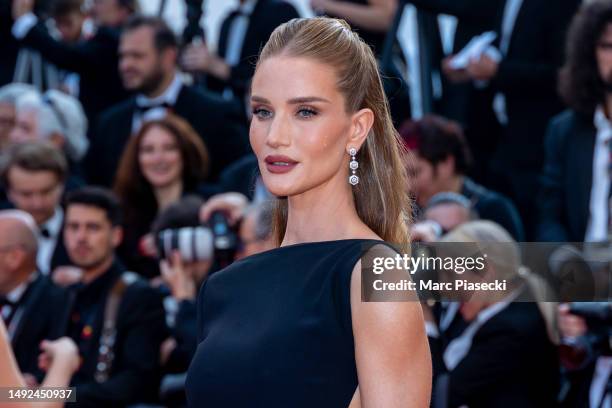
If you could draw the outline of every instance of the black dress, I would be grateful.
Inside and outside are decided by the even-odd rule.
[[[210,276],[201,289],[198,298],[198,347],[187,376],[186,389],[188,406],[196,407],[348,407],[358,384],[351,319],[350,282],[353,268],[364,250],[381,241],[352,239],[297,244],[278,248],[245,258]]]

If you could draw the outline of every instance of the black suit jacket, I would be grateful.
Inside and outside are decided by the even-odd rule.
[[[222,81],[211,76],[207,77],[207,85],[211,90],[222,91],[227,85],[232,88],[237,97],[242,98],[254,73],[256,59],[262,47],[266,43],[274,29],[283,23],[299,16],[294,7],[285,1],[273,0],[258,0],[256,5],[250,17],[240,55],[240,62],[231,69],[229,81]],[[234,14],[230,13],[223,21],[220,29],[218,47],[219,56],[225,58],[228,45],[228,38],[231,24],[234,18]]]
[[[549,120],[562,110],[563,106],[557,94],[557,83],[558,71],[564,60],[565,37],[568,26],[580,3],[580,0],[559,0],[552,6],[548,0],[524,0],[515,22],[507,54],[500,63],[497,74],[491,84],[493,89],[505,95],[508,120],[506,137],[502,138],[496,160],[532,171],[540,171],[543,159],[543,141],[545,130]],[[503,13],[503,7],[498,17],[497,31],[501,32]]]
[[[447,396],[446,404],[440,404],[441,401],[434,401],[433,407],[459,407],[465,404],[471,408],[554,407],[559,385],[559,367],[556,348],[549,340],[545,323],[539,310],[537,303],[516,302],[510,304],[484,324],[476,333],[468,353],[453,370],[445,374],[447,381],[443,394]],[[443,382],[436,378],[436,387],[440,386]],[[439,389],[434,389],[435,396]]]
[[[583,242],[585,235],[590,212],[589,208],[592,183],[592,164],[597,132],[592,119],[586,116],[573,111],[567,110],[553,119],[550,123],[546,137],[546,156],[544,168],[540,181],[540,189],[538,203],[538,213],[537,238],[542,241],[559,242]]]
[[[11,33],[11,29],[13,22],[11,14],[11,6],[12,2],[7,0],[0,0],[0,55],[2,56],[0,59],[0,86],[11,83],[13,79],[15,65],[18,52],[18,45]]]
[[[250,151],[246,126],[242,120],[242,115],[237,106],[209,93],[205,93],[193,87],[183,86],[172,109],[173,113],[187,120],[200,136],[204,142],[208,151],[210,163],[208,180],[215,180],[223,168]],[[134,97],[111,108],[100,115],[96,131],[92,138],[88,153],[83,163],[88,183],[106,186],[111,186],[124,148],[132,133],[132,121],[136,106]]]
[[[108,27],[100,27],[92,38],[75,44],[68,44],[57,40],[50,36],[43,23],[39,23],[33,27],[21,41],[21,44],[39,51],[45,59],[63,69],[80,74],[79,98],[91,123],[97,114],[103,110],[127,98],[128,94],[124,89],[118,71],[118,49],[120,30]]]
[[[45,374],[38,369],[38,357],[40,353],[39,343],[45,339],[57,339],[63,335],[63,325],[61,318],[66,307],[67,299],[65,291],[53,284],[49,278],[40,275],[29,285],[13,318],[18,319],[14,333],[11,340],[12,345],[20,370],[24,373],[30,373],[36,376],[40,382]]]
[[[76,407],[120,407],[138,402],[153,400],[157,394],[160,376],[159,352],[161,343],[168,335],[161,295],[158,291],[150,287],[146,281],[138,280],[130,284],[124,292],[119,305],[116,324],[116,338],[113,349],[114,357],[109,377],[106,381],[96,382],[93,377],[98,359],[99,341],[104,315],[104,305],[114,284],[121,276],[125,269],[116,261],[107,272],[82,290],[81,296],[75,296],[78,286],[72,289],[72,305],[65,317],[71,319],[76,311],[85,310],[79,307],[84,302],[94,302],[96,306],[89,309],[94,311],[92,325],[92,334],[90,338],[84,337],[70,325],[69,334],[78,345],[83,361],[79,370],[72,379],[72,385],[76,386],[77,402]]]
[[[524,228],[518,211],[512,202],[507,198],[502,195],[477,184],[469,178],[465,178],[461,194],[465,196],[471,200],[474,209],[482,219],[490,220],[496,222],[508,231],[516,241],[521,242],[525,240]]]

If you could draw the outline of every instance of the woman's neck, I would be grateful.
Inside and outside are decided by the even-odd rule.
[[[288,197],[288,214],[286,231],[281,246],[307,242],[324,241],[355,238],[376,238],[376,234],[368,228],[358,216],[355,206],[350,185],[346,181],[335,178],[324,184],[299,195]]]
[[[154,193],[158,206],[158,212],[160,212],[167,208],[167,207],[180,199],[183,192],[183,184],[181,179],[177,181],[162,187],[155,188]]]

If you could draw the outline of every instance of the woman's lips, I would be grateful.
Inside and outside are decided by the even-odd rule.
[[[281,174],[286,173],[294,169],[298,163],[298,162],[286,156],[274,155],[270,155],[265,158],[266,167],[269,172],[275,174]]]

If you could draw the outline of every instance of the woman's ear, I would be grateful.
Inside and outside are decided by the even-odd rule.
[[[347,149],[353,147],[359,150],[366,139],[374,123],[374,115],[371,109],[367,108],[364,108],[353,114],[352,119],[351,133],[349,137]]]

